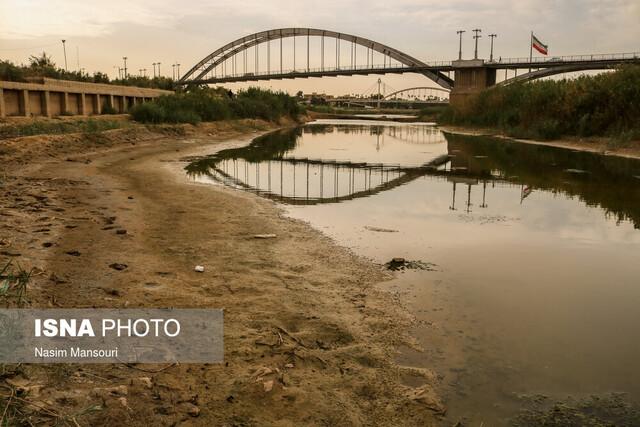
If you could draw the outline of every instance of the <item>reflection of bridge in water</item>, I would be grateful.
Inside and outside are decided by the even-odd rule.
[[[455,211],[455,198],[457,185],[466,185],[469,198],[466,204],[466,211],[470,209],[471,187],[483,182],[483,206],[487,181],[508,181],[504,177],[494,176],[481,170],[471,171],[462,165],[467,164],[459,155],[458,150],[434,156],[424,151],[425,160],[423,164],[418,158],[412,159],[417,165],[383,163],[302,157],[292,156],[300,134],[320,134],[339,133],[349,135],[367,134],[376,137],[376,151],[380,150],[386,141],[404,144],[432,145],[447,143],[441,131],[432,126],[390,125],[378,126],[354,124],[337,126],[331,123],[307,126],[291,131],[274,134],[279,140],[266,140],[263,146],[260,137],[248,147],[223,151],[211,158],[198,160],[187,168],[190,175],[223,184],[230,187],[247,191],[288,204],[305,205],[324,203],[335,203],[369,196],[401,186],[421,177],[428,176],[432,179],[445,180],[451,183],[454,200],[452,207]]]
[[[400,186],[442,166],[449,162],[449,155],[443,155],[420,167],[406,167],[391,165],[302,158],[284,158],[255,162],[250,162],[240,158],[222,160],[209,168],[204,174],[213,180],[229,186],[257,193],[266,197],[290,204],[305,204],[334,203],[368,196]]]
[[[510,187],[518,190],[512,194],[522,205],[532,192],[560,192],[584,201],[588,206],[601,206],[607,216],[614,216],[617,222],[628,220],[633,222],[636,228],[640,227],[640,207],[637,203],[640,163],[627,159],[608,157],[604,158],[588,153],[576,153],[566,150],[507,144],[489,139],[448,134],[435,142],[447,144],[441,155],[414,150],[416,156],[426,153],[422,160],[418,157],[411,158],[415,166],[407,165],[404,158],[392,165],[390,160],[396,150],[388,151],[387,163],[376,163],[364,158],[359,161],[321,159],[308,149],[305,157],[291,157],[305,150],[295,150],[302,135],[328,132],[379,135],[393,135],[394,129],[380,126],[315,124],[301,128],[274,133],[256,139],[247,147],[224,150],[211,157],[197,160],[187,166],[187,174],[199,180],[221,183],[288,204],[305,205],[340,202],[374,195],[409,183],[419,178],[447,182],[452,190],[449,208],[453,211],[468,212],[487,207],[488,193],[494,188]],[[395,136],[411,142],[417,133],[400,132],[396,128]],[[590,173],[572,173],[573,170],[584,170]],[[377,154],[369,159],[379,159]],[[345,158],[352,157],[347,151]]]
[[[323,133],[325,134],[335,132],[347,134],[355,133],[375,135],[379,147],[387,139],[394,141],[412,144],[439,144],[445,142],[444,136],[440,130],[435,127],[422,124],[416,125],[405,124],[396,126],[390,125],[375,125],[367,124],[365,125],[351,124],[347,127],[337,127],[332,124],[315,124],[302,129],[302,133],[309,134]],[[344,120],[340,122],[344,124]]]

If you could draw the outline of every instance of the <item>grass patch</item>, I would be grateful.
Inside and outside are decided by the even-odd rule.
[[[512,136],[545,140],[551,140],[566,136],[588,137],[597,136],[616,138],[629,141],[638,138],[640,132],[640,66],[623,66],[614,72],[582,77],[569,80],[544,80],[494,87],[469,98],[461,105],[448,107],[439,117],[440,122],[446,124],[497,128]]]
[[[0,299],[4,302],[6,307],[24,307],[28,302],[26,298],[27,294],[27,286],[30,280],[33,270],[27,271],[22,268],[19,264],[9,261],[0,271]]]
[[[111,120],[99,120],[90,119],[86,120],[62,121],[34,121],[27,123],[8,124],[0,127],[0,139],[4,139],[45,134],[59,134],[76,133],[93,134],[112,129],[116,129],[128,125],[126,122]]]

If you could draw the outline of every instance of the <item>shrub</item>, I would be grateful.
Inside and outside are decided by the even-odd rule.
[[[553,139],[565,135],[588,136],[615,136],[621,134],[632,134],[640,128],[640,123],[637,118],[640,117],[640,66],[624,66],[613,72],[581,77],[570,80],[547,80],[493,87],[469,98],[463,107],[450,107],[438,117],[441,123],[477,126],[496,127],[506,132],[545,139]]]
[[[134,120],[145,123],[163,123],[166,119],[165,110],[159,105],[152,102],[148,102],[136,105],[129,111]]]
[[[302,111],[296,100],[287,94],[280,92],[276,93],[260,89],[254,88],[239,92],[235,97],[229,95],[225,89],[193,88],[187,92],[162,96],[146,103],[133,107],[130,112],[134,120],[144,123],[190,123],[195,124],[201,121],[213,121],[240,118],[259,118],[272,121],[285,116],[296,118]]]
[[[105,103],[102,107],[101,110],[102,114],[107,114],[111,115],[113,114],[117,114],[117,112],[115,108],[110,105]]]

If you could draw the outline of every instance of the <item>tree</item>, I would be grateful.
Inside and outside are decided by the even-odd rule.
[[[50,68],[55,69],[56,67],[54,62],[52,61],[51,56],[48,56],[44,50],[40,56],[32,55],[29,57],[29,61],[30,67],[35,69],[42,68]]]
[[[302,90],[300,90],[296,93],[296,97],[299,98],[303,98],[304,95]]]

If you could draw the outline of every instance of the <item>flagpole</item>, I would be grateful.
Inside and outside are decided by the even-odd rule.
[[[531,30],[530,37],[530,62],[531,65],[532,60],[532,53],[533,37],[533,33]],[[530,64],[529,70],[529,73],[531,73],[531,66]]]

